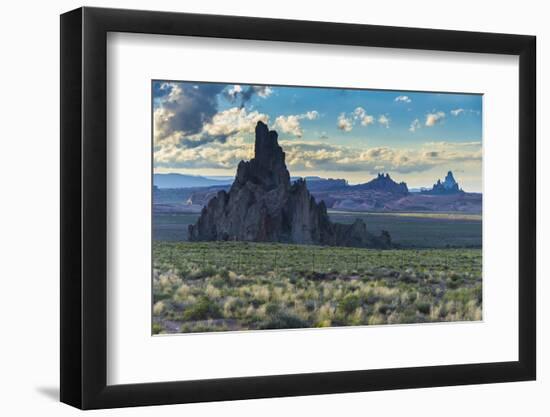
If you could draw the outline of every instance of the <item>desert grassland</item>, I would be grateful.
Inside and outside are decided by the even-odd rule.
[[[301,328],[482,320],[481,249],[410,249],[386,250],[263,243],[231,242],[179,242],[157,241],[153,243],[153,334],[244,330]]]

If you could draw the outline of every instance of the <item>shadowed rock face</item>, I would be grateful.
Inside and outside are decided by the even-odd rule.
[[[389,236],[377,238],[367,233],[365,222],[358,220],[350,225],[332,223],[329,219],[324,202],[317,203],[308,191],[305,179],[290,183],[290,176],[285,163],[285,154],[277,142],[278,134],[274,131],[270,131],[264,123],[258,122],[255,133],[255,154],[253,159],[239,163],[235,180],[228,192],[222,190],[204,206],[197,224],[189,226],[189,240],[194,241],[234,240],[241,241],[278,242],[340,246],[373,247],[390,247]]]
[[[460,189],[459,185],[454,178],[452,171],[448,171],[444,181],[442,183],[439,178],[431,190],[424,191],[424,193],[433,194],[464,194],[464,190]]]
[[[408,188],[405,182],[398,183],[391,179],[389,173],[383,174],[384,173],[379,173],[376,178],[364,184],[352,186],[353,189],[362,190],[372,190],[379,191],[396,194],[408,195]]]

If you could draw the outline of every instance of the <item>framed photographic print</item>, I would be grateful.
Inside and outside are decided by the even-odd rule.
[[[61,401],[85,409],[531,380],[536,378],[535,256],[536,235],[535,150],[535,37],[528,36],[227,16],[90,8],[81,8],[61,15]]]

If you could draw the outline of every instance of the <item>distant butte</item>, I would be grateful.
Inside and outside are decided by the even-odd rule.
[[[454,178],[452,171],[448,171],[444,181],[442,183],[439,178],[433,186],[431,190],[425,190],[422,192],[429,194],[460,194],[465,192],[459,187],[459,185]]]
[[[396,194],[400,194],[407,195],[409,192],[407,185],[405,182],[398,183],[393,180],[388,173],[384,174],[382,173],[378,173],[377,177],[370,181],[366,183],[352,186],[352,188],[360,190],[372,190],[391,193]]]

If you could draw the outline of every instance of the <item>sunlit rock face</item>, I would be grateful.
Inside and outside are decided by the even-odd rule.
[[[366,223],[358,219],[352,224],[337,224],[330,221],[324,202],[317,203],[308,190],[306,180],[300,179],[291,184],[290,177],[285,161],[285,154],[278,143],[278,134],[274,131],[269,131],[267,125],[259,121],[255,131],[255,155],[250,161],[241,161],[238,166],[235,180],[228,192],[222,190],[204,206],[197,224],[189,226],[189,240],[194,241],[215,241],[226,240],[330,245],[337,246],[380,247],[389,247],[391,243],[388,234],[378,238],[367,233]]]

